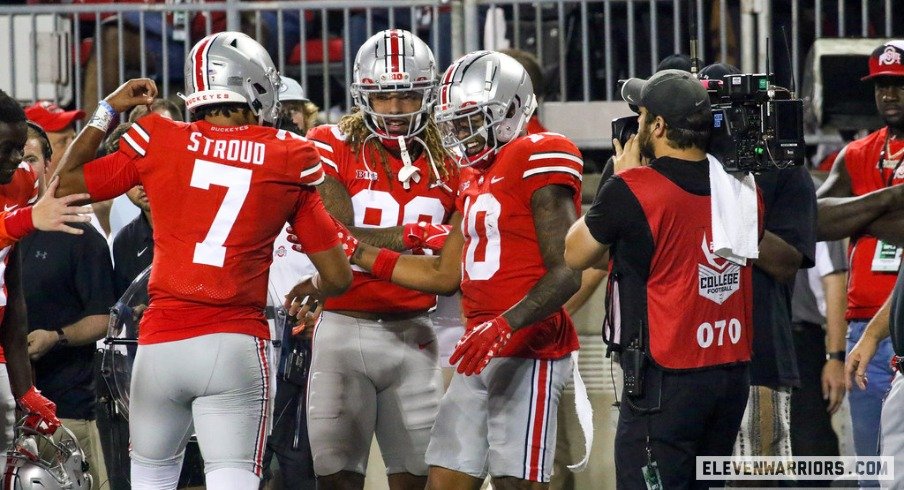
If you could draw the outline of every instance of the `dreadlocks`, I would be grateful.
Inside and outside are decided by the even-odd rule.
[[[364,120],[364,114],[355,108],[352,113],[342,117],[338,124],[339,129],[346,135],[346,139],[350,147],[358,158],[373,161],[373,157],[378,155],[391,186],[395,176],[388,163],[387,150],[383,145],[378,143],[378,139],[372,138],[366,148],[362,148],[371,133]],[[454,164],[450,165],[448,157],[450,153],[441,145],[441,137],[434,121],[430,118],[421,136],[427,147],[428,164],[435,167],[439,176],[439,181],[445,181],[448,176],[456,170]],[[431,170],[430,174],[433,182],[438,180]]]

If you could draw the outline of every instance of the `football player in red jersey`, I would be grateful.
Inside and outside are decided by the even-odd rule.
[[[33,386],[31,366],[27,351],[27,323],[21,285],[21,266],[14,243],[35,229],[82,234],[81,230],[70,227],[65,223],[89,221],[90,207],[72,206],[73,202],[87,198],[84,193],[60,199],[48,195],[36,202],[38,187],[37,176],[28,164],[23,162],[23,151],[27,138],[27,126],[24,111],[16,101],[0,89],[0,205],[3,210],[0,214],[0,448],[7,448],[12,444],[16,404],[29,415],[25,424],[51,435],[60,424],[55,414],[55,405],[40,394]],[[0,456],[0,468],[5,468],[5,449]],[[49,188],[55,189],[58,182],[52,181]]]
[[[427,471],[424,456],[442,392],[442,381],[435,336],[428,313],[436,303],[436,295],[402,288],[356,268],[352,285],[345,294],[327,300],[315,332],[308,400],[309,434],[319,488],[362,488],[372,438],[376,434],[387,470],[390,489],[424,488]],[[424,42],[405,30],[391,29],[373,35],[356,54],[352,91],[358,111],[344,117],[338,124],[313,127],[307,134],[319,149],[327,178],[319,188],[327,210],[367,242],[399,251],[414,249],[438,250],[448,234],[447,222],[454,208],[457,177],[454,164],[442,146],[431,112],[436,91],[436,68],[433,54]]]
[[[461,288],[467,331],[450,359],[458,369],[441,403],[425,459],[430,467],[427,488],[479,488],[487,473],[504,488],[525,488],[548,484],[554,457],[557,405],[574,363],[569,355],[579,347],[573,323],[561,306],[579,287],[580,275],[563,264],[564,236],[580,210],[582,157],[575,145],[563,136],[549,132],[526,136],[523,128],[536,107],[531,83],[521,64],[502,53],[482,51],[466,55],[452,65],[441,79],[436,117],[446,147],[453,149],[463,167],[451,232],[439,256],[402,255],[386,248],[379,249],[343,236],[349,249],[357,248],[352,261],[379,277],[403,286],[436,294],[450,294]]]
[[[270,423],[270,390],[269,332],[264,313],[273,242],[286,221],[293,223],[318,274],[311,281],[323,297],[341,293],[351,282],[351,270],[332,230],[336,230],[314,187],[324,179],[318,153],[307,139],[271,127],[278,114],[279,76],[268,53],[255,41],[242,33],[226,32],[205,37],[194,46],[186,63],[186,105],[193,123],[174,122],[152,112],[132,124],[116,153],[91,161],[115,115],[139,104],[149,104],[157,93],[154,83],[147,79],[130,80],[105,99],[65,156],[59,169],[61,194],[86,190],[94,201],[112,198],[142,183],[154,217],[154,257],[149,285],[150,303],[141,320],[137,356],[133,367],[130,396],[131,475],[133,488],[176,489],[185,444],[194,427],[204,459],[207,487],[221,489],[257,489],[259,482],[263,450]]]

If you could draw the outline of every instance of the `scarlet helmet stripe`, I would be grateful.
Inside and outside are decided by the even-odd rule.
[[[198,47],[194,55],[194,65],[195,71],[194,76],[195,80],[195,92],[206,90],[208,89],[208,77],[206,65],[207,65],[207,53],[212,42],[216,37],[216,35],[211,36]]]
[[[441,83],[440,96],[440,108],[449,103],[449,92],[452,83],[456,78],[461,80],[469,67],[478,60],[490,52],[481,52],[474,55],[470,54],[456,62],[452,66],[447,72]]]
[[[402,46],[402,40],[398,30],[393,29],[389,31],[389,38],[387,42],[387,59],[391,65],[391,72],[396,73],[400,71],[400,67],[405,63],[401,56]]]
[[[447,71],[446,75],[442,81],[440,100],[441,106],[448,104],[449,100],[448,92],[455,74],[457,72],[461,65],[460,63],[456,63]]]

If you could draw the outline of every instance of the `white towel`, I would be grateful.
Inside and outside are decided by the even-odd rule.
[[[758,224],[757,191],[753,175],[748,173],[727,173],[717,159],[708,154],[711,195],[712,235],[712,245],[714,253],[719,256],[741,265],[746,265],[747,259],[758,259]]]

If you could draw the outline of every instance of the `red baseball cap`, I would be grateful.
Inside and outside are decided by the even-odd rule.
[[[47,132],[55,132],[63,130],[73,123],[74,121],[83,119],[87,113],[81,110],[76,110],[66,111],[49,101],[39,101],[25,109],[26,117],[40,126]]]
[[[869,57],[869,74],[860,80],[865,81],[884,76],[904,77],[904,65],[901,64],[904,59],[904,41],[899,40],[890,41],[876,48]]]

